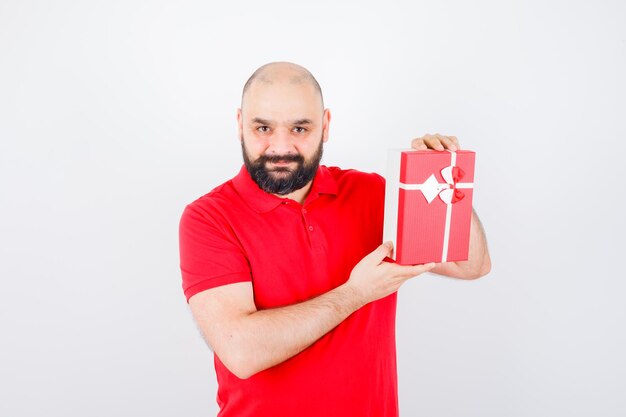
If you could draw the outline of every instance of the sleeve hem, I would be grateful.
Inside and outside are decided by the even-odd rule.
[[[250,281],[252,281],[248,272],[237,272],[210,278],[208,278],[185,289],[184,293],[188,304],[190,298],[194,295],[200,292],[213,288],[229,284]]]

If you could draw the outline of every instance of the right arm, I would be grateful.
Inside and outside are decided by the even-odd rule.
[[[273,309],[257,310],[254,303],[252,286],[250,282],[236,283],[213,288],[194,295],[188,300],[192,313],[206,341],[227,368],[237,376],[244,379],[284,361],[304,350],[335,327],[363,305],[386,296],[396,291],[404,281],[433,268],[434,264],[410,266],[402,266],[381,261],[391,253],[391,244],[383,244],[356,265],[346,283],[328,292],[304,302]]]

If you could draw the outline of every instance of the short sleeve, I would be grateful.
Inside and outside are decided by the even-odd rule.
[[[383,192],[386,184],[386,181],[384,177],[377,173],[372,173],[374,177],[378,179],[379,183],[382,184],[383,190]]]
[[[182,287],[188,303],[190,297],[202,291],[219,286],[239,282],[251,281],[251,274],[248,260],[233,231],[220,216],[214,215],[208,210],[196,207],[192,204],[186,206],[180,220],[179,231],[180,265],[182,277]]]

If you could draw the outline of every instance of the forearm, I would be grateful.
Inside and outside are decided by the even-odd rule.
[[[491,264],[486,237],[483,227],[475,211],[473,211],[471,220],[470,235],[468,258],[466,261],[458,261],[439,264],[431,271],[434,273],[464,279],[474,279],[486,275],[490,270]]]
[[[488,249],[485,231],[475,211],[473,211],[472,214],[468,260],[455,262],[456,266],[462,270],[471,278],[477,278],[486,274],[490,271],[491,264]]]
[[[251,283],[247,282],[221,286],[197,294],[190,299],[190,305],[208,343],[225,366],[239,378],[247,378],[259,372],[283,362],[304,350],[334,328],[362,306],[396,292],[406,280],[430,270],[435,264],[405,266],[382,261],[391,254],[392,246],[389,242],[379,246],[363,258],[354,266],[346,283],[328,292],[307,301],[273,309],[257,310],[253,300],[253,289]]]
[[[301,352],[335,327],[363,305],[349,285],[345,284],[324,294],[304,302],[274,309],[260,310],[241,318],[234,323],[228,336],[229,342],[230,363],[238,376],[245,378],[282,362]]]

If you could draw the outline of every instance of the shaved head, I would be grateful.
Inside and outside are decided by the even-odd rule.
[[[262,83],[266,85],[285,83],[296,85],[308,84],[313,87],[319,96],[322,108],[323,108],[323,98],[321,89],[317,81],[311,73],[305,68],[296,64],[288,62],[272,62],[259,67],[250,77],[245,84],[242,93],[242,109],[245,96],[250,87],[257,83]]]

